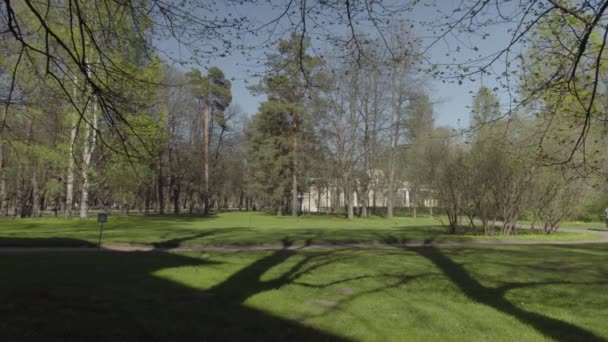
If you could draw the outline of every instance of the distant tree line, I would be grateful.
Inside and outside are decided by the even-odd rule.
[[[461,6],[429,27],[438,35],[430,44],[416,36],[418,27],[401,16],[420,2],[395,7],[375,1],[297,1],[299,10],[292,9],[292,1],[271,6],[279,16],[251,30],[250,17],[219,17],[216,6],[205,2],[68,0],[45,3],[26,0],[18,2],[4,1],[0,11],[0,216],[36,216],[44,211],[87,219],[91,207],[98,209],[118,208],[126,214],[134,208],[144,213],[209,213],[214,208],[265,209],[280,214],[298,215],[298,198],[312,187],[336,192],[330,212],[342,212],[349,218],[370,216],[369,194],[381,192],[387,197],[386,216],[394,216],[397,190],[407,182],[412,195],[413,214],[422,201],[422,192],[430,193],[446,217],[452,233],[465,226],[480,226],[489,235],[499,223],[503,234],[516,234],[516,221],[525,217],[548,233],[555,231],[564,217],[592,218],[608,200],[606,193],[607,77],[605,62],[607,1],[535,1],[513,4],[507,1],[463,1]],[[230,81],[222,70],[203,63],[203,56],[222,56],[234,50],[234,41],[242,45],[243,37],[268,32],[263,73],[251,91],[268,97],[252,117],[245,117],[233,98]],[[493,89],[482,87],[472,100],[470,127],[459,130],[434,126],[429,77],[453,83],[490,74],[491,68],[504,61],[504,69],[498,77],[502,85]],[[493,25],[508,25],[514,38],[496,55],[439,65],[428,62],[428,50],[441,41],[462,34],[478,34],[486,40]],[[173,60],[154,44],[160,39],[174,39],[190,50],[193,60],[206,67],[186,71],[172,65]],[[505,90],[510,97],[507,107],[501,106],[495,93]],[[488,19],[492,3],[501,20]],[[319,35],[325,25],[333,29],[332,34]],[[340,208],[339,194],[344,194],[344,208]],[[269,27],[287,27],[279,33]]]

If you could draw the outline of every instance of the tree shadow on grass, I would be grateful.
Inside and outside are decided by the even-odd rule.
[[[114,216],[127,219],[132,218],[139,218],[143,217],[147,220],[154,221],[167,221],[184,222],[201,221],[205,221],[214,220],[219,218],[218,213],[212,212],[207,215],[192,213],[193,214],[185,213],[181,213],[177,215],[170,213],[160,214],[138,215],[132,215],[112,214]]]
[[[186,242],[201,239],[207,238],[212,236],[229,234],[236,233],[237,235],[241,233],[249,230],[249,228],[243,227],[232,227],[228,228],[207,229],[190,235],[152,243],[152,246],[159,249],[174,248],[180,247],[186,245]]]
[[[604,341],[604,339],[585,329],[570,323],[533,312],[527,311],[514,305],[505,298],[506,292],[512,289],[531,286],[541,285],[545,283],[508,283],[498,288],[486,287],[470,275],[461,264],[455,262],[441,252],[438,248],[428,246],[426,247],[412,247],[407,249],[414,252],[430,261],[454,284],[471,300],[478,302],[515,318],[521,322],[532,327],[545,336],[559,341]]]
[[[0,267],[4,272],[3,280],[0,284],[0,340],[62,341],[71,340],[151,341],[172,340],[262,340],[266,341],[305,340],[340,340],[344,339],[247,306],[244,301],[256,294],[285,286],[304,274],[336,260],[332,252],[306,256],[296,262],[274,279],[262,280],[262,275],[272,268],[284,262],[297,252],[287,250],[277,250],[262,257],[233,274],[222,282],[206,290],[196,289],[179,283],[158,271],[171,268],[185,268],[185,279],[192,276],[204,281],[205,268],[221,266],[219,262],[172,253],[33,253],[0,255]]]
[[[57,247],[96,247],[96,244],[88,241],[83,240],[64,237],[38,238],[16,237],[6,237],[0,236],[0,247],[50,247],[48,246]]]

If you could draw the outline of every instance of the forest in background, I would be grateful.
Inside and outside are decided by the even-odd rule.
[[[0,215],[14,217],[50,215],[88,219],[90,209],[138,210],[146,214],[209,214],[212,209],[255,209],[299,215],[298,197],[312,187],[344,193],[344,207],[337,202],[326,210],[351,218],[368,216],[375,204],[366,202],[370,192],[382,192],[387,198],[385,217],[394,216],[396,190],[407,181],[414,209],[423,205],[421,192],[430,193],[453,232],[460,225],[481,225],[487,233],[499,221],[504,234],[515,234],[515,223],[522,218],[539,222],[547,233],[554,232],[563,218],[598,219],[608,203],[606,151],[608,128],[608,71],[603,64],[606,36],[596,29],[604,20],[605,2],[599,1],[590,6],[549,1],[536,12],[525,33],[528,38],[504,79],[509,78],[516,105],[503,108],[494,90],[483,86],[471,98],[471,126],[461,130],[434,125],[430,79],[447,76],[441,66],[427,64],[426,46],[409,24],[399,19],[375,32],[360,30],[352,24],[352,15],[366,13],[364,2],[326,10],[344,14],[349,33],[332,33],[336,43],[320,49],[299,25],[297,31],[287,30],[265,50],[264,72],[249,89],[268,98],[251,118],[243,114],[231,92],[231,82],[220,69],[200,62],[200,67],[186,71],[151,46],[162,18],[185,28],[206,24],[205,37],[210,42],[223,31],[240,31],[243,18],[213,22],[192,21],[179,7],[163,6],[157,1],[92,1],[64,0],[47,6],[29,1],[6,3],[1,12],[3,31],[0,43],[0,75],[2,100],[0,138]],[[457,82],[473,74],[472,65],[459,62]],[[222,49],[210,43],[206,46],[220,54]],[[299,17],[315,16],[313,9]],[[452,22],[463,22],[455,13]],[[355,207],[354,196],[363,200]]]

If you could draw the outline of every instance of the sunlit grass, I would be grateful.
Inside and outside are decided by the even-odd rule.
[[[516,236],[502,236],[498,234],[486,238],[481,232],[464,229],[457,234],[448,234],[446,229],[437,218],[425,217],[415,219],[407,217],[398,217],[389,219],[377,217],[350,220],[334,216],[323,216],[279,217],[257,212],[233,212],[215,214],[207,218],[191,216],[180,217],[168,216],[110,216],[108,223],[104,225],[103,243],[151,244],[168,247],[194,245],[261,245],[266,244],[297,245],[349,243],[392,243],[501,240],[538,240],[542,241],[563,240],[591,240],[597,238],[597,234],[563,232],[550,235],[535,233],[522,229]],[[99,226],[94,218],[87,221],[75,219],[69,221],[59,218],[30,218],[28,219],[0,220],[0,245],[34,245],[50,244],[57,245],[94,244],[98,242]]]
[[[566,228],[580,228],[585,229],[604,230],[608,230],[608,228],[604,222],[592,221],[593,222],[573,221],[565,221],[560,224],[561,227]]]

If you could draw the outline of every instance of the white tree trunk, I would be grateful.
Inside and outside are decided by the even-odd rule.
[[[354,217],[354,191],[350,189],[349,188],[348,193],[345,193],[345,198],[346,196],[348,201],[347,208],[347,218],[349,219],[353,219]]]
[[[98,126],[97,123],[97,106],[95,101],[93,98],[92,113],[92,118],[90,123],[86,125],[85,131],[83,151],[81,176],[82,176],[80,211],[80,219],[84,220],[88,219],[89,197],[89,187],[90,189],[89,173],[91,158],[95,148],[96,142],[96,135]]]
[[[85,130],[81,173],[82,179],[80,209],[80,219],[84,220],[88,219],[89,190],[90,186],[89,177],[89,171],[91,159],[96,143],[96,136],[98,127],[97,122],[97,103],[93,94],[91,94],[89,99],[92,103],[87,104],[85,115],[90,112],[89,121],[86,125]],[[87,62],[87,74],[91,77],[91,72]]]

